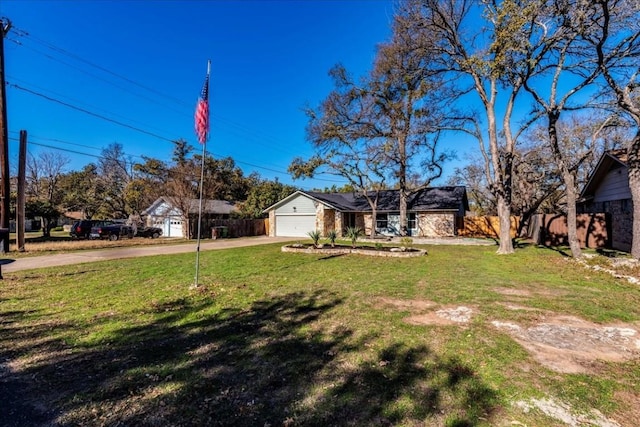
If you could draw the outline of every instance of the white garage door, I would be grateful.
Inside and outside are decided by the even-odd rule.
[[[315,215],[280,215],[276,217],[276,236],[283,237],[308,237],[307,233],[315,230]]]

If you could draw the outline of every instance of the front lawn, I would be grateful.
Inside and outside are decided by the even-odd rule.
[[[640,330],[640,287],[602,272],[586,269],[555,251],[528,247],[511,256],[497,256],[494,247],[428,246],[429,255],[418,258],[382,258],[353,255],[336,256],[282,253],[279,244],[200,253],[200,288],[193,290],[195,253],[103,262],[6,274],[0,288],[0,420],[12,415],[17,425],[54,422],[64,425],[140,425],[327,426],[331,425],[532,426],[566,425],[561,419],[589,420],[594,425],[640,426],[640,364],[635,331]],[[602,351],[587,360],[588,349],[609,344],[621,354],[619,359]],[[541,325],[562,324],[564,335],[554,335]],[[584,332],[586,350],[576,350],[571,343]],[[559,356],[555,363],[536,351],[537,347]],[[589,327],[606,326],[602,335],[591,333]]]

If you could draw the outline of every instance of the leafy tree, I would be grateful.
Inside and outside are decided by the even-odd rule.
[[[130,180],[125,188],[125,201],[131,213],[139,215],[142,211],[148,207],[158,198],[164,195],[164,190],[168,177],[168,166],[160,160],[143,156],[144,163],[137,163],[133,165],[133,178]]]
[[[89,219],[93,218],[97,218],[98,212],[102,202],[101,196],[98,192],[98,167],[94,164],[89,164],[79,171],[73,171],[65,175],[61,180],[61,184],[63,195],[62,200],[62,204],[65,210],[76,211],[82,211],[84,217]]]
[[[127,158],[120,143],[113,143],[102,150],[100,158],[97,166],[99,177],[96,182],[98,193],[102,202],[99,210],[99,214],[104,217],[111,218],[126,218],[131,213],[126,201],[126,194],[125,190],[132,179],[132,170],[133,162]]]
[[[61,214],[61,212],[54,204],[47,200],[37,199],[29,199],[25,205],[25,216],[32,218],[41,218],[42,222],[42,231],[44,237],[50,237],[50,231]]]
[[[448,157],[438,150],[439,128],[445,120],[443,112],[447,110],[438,89],[440,85],[425,65],[429,60],[424,47],[433,39],[415,39],[410,16],[402,11],[394,18],[391,40],[380,45],[370,74],[359,83],[355,82],[342,66],[336,66],[330,72],[336,87],[323,102],[318,110],[308,110],[309,121],[307,134],[317,153],[309,159],[294,159],[289,168],[294,177],[313,176],[319,169],[327,170],[344,178],[367,199],[375,219],[379,192],[387,178],[391,178],[400,191],[400,213],[401,233],[405,234],[407,223],[407,199],[411,192],[427,185],[442,174],[441,163]],[[419,171],[418,185],[411,185],[412,170]]]
[[[240,211],[244,217],[253,218],[260,218],[264,216],[263,211],[268,207],[274,204],[293,193],[298,189],[293,186],[281,183],[277,179],[273,181],[260,179],[259,176],[254,175],[249,177],[252,182],[244,202],[240,204]]]

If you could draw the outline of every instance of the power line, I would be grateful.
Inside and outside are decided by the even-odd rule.
[[[51,101],[90,115],[104,120],[139,132],[169,142],[173,142],[174,140],[164,137],[154,133],[119,121],[88,110],[57,99],[41,93],[23,87],[13,83],[7,83],[8,86],[24,91]]]
[[[125,81],[133,85],[141,88],[155,94],[173,101],[184,106],[188,106],[185,101],[170,96],[133,80],[127,77],[114,72],[104,67],[83,58],[78,55],[68,51],[49,42],[34,36],[24,30],[18,29],[16,28],[20,36],[24,36],[52,50],[60,53],[85,64]]]
[[[27,31],[19,29],[15,29],[19,35],[34,41],[54,51],[109,74],[135,86],[139,87],[162,97],[173,101],[185,107],[191,108],[192,106],[184,101],[163,93],[110,70],[56,45],[31,35]],[[259,139],[272,141],[268,149],[275,149],[284,153],[297,154],[279,145],[280,139],[249,128],[217,114],[212,111],[212,115],[216,123],[222,123],[246,133],[235,133],[244,138],[250,139],[263,146],[268,147]],[[31,47],[28,48],[46,57],[78,70],[90,76],[113,85],[126,92],[142,98],[153,103],[167,107],[167,105],[133,92],[114,83],[81,69],[66,62]],[[190,116],[186,111],[179,111],[183,115]],[[19,45],[27,47],[25,45],[16,41]],[[177,111],[174,108],[170,107],[173,111]]]
[[[216,159],[231,158],[235,164],[243,165],[283,175],[289,176],[290,173],[266,167],[235,159],[230,156],[215,155],[217,154],[213,152],[209,152]],[[87,153],[85,152],[58,147],[53,145],[29,141],[29,144],[61,151],[99,159],[105,159],[105,157],[100,155]],[[55,139],[50,139],[39,137],[33,135],[30,137],[43,140],[49,140],[53,142],[63,143],[76,146],[94,149],[99,149],[97,148]],[[345,181],[342,181],[320,178],[313,178],[314,180],[323,182],[336,183],[342,183]],[[127,157],[145,160],[144,156],[122,153]],[[17,141],[17,138],[10,138],[10,140]]]
[[[120,79],[126,82],[184,106],[188,106],[185,102],[144,85],[85,59],[77,55],[46,41],[32,36],[24,30],[16,29],[18,36],[24,36],[54,51]],[[15,84],[9,84],[10,86],[84,113],[115,124],[155,137],[164,141],[173,142],[174,140],[164,137],[158,134],[123,122],[55,98],[25,87]],[[124,91],[155,103],[156,101],[130,91],[125,88],[96,75],[41,51],[30,46],[25,47],[52,60],[57,61],[92,77],[113,85]],[[267,139],[277,143],[278,139],[246,127],[216,114],[212,114],[216,121],[224,123],[230,126],[263,139]],[[267,171],[274,173],[289,176],[288,172],[233,159],[236,163]],[[67,150],[44,144],[33,144],[45,147],[93,157],[101,157],[73,150]],[[315,180],[334,183],[343,183],[343,181],[319,178],[314,178]],[[259,145],[264,145],[261,141],[254,139]],[[26,46],[17,40],[14,41],[19,45]],[[296,154],[286,150],[279,150],[292,154]],[[99,149],[95,147],[84,146],[86,148]],[[267,147],[274,149],[273,143]],[[80,144],[66,143],[72,145],[81,146]],[[49,139],[54,142],[65,142]],[[239,133],[240,137],[247,137]]]

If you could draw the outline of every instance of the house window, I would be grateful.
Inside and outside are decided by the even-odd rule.
[[[413,230],[417,229],[416,218],[416,214],[414,213],[408,213],[407,216],[407,226],[409,230]]]
[[[623,213],[631,213],[632,211],[632,200],[630,199],[625,199],[621,200],[621,209]]]
[[[379,229],[386,229],[388,226],[388,217],[387,213],[378,213],[376,216],[376,228]]]

